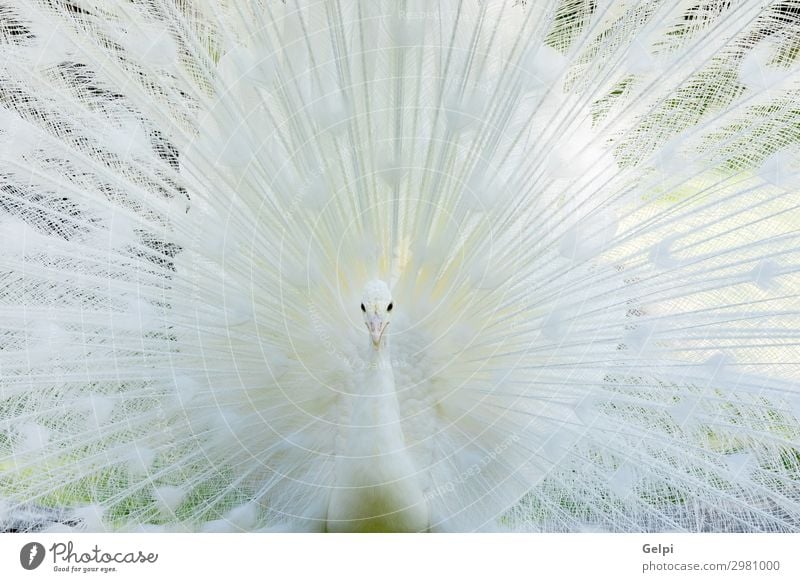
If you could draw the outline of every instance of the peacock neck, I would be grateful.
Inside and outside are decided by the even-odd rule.
[[[400,420],[400,414],[390,353],[388,338],[384,338],[379,348],[369,347],[370,355],[351,396],[350,434],[347,440],[348,454],[367,451],[371,454],[385,453],[404,448],[404,442]]]
[[[388,345],[384,343],[377,350],[370,346],[370,356],[351,393],[347,397],[347,417],[342,419],[343,435],[337,450],[335,486],[329,500],[327,530],[343,532],[412,532],[427,531],[429,523],[428,505],[418,482],[418,473],[409,455],[403,434],[398,401]]]

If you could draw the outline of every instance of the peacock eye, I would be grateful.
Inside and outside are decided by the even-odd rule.
[[[363,303],[362,302],[360,306],[362,311],[362,312],[366,312],[366,311],[365,307]]]
[[[387,307],[387,311],[391,311],[393,307],[393,303],[391,301]]]

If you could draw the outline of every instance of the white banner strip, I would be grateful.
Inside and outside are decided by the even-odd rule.
[[[455,534],[401,535],[243,534],[7,534],[0,536],[0,571],[2,580],[105,580],[117,582],[128,580],[282,580],[367,581],[488,580],[497,581],[580,580],[719,580],[800,581],[800,534]]]

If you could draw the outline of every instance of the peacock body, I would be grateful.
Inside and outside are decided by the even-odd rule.
[[[0,7],[0,528],[19,530],[523,531],[796,531],[800,529],[800,429],[798,267],[800,160],[800,6],[796,2],[691,0],[418,1],[32,0]]]

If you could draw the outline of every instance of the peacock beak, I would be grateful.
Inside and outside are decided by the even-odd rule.
[[[373,347],[377,349],[380,345],[383,334],[388,323],[382,319],[379,315],[373,315],[367,319],[366,325],[370,333]]]

